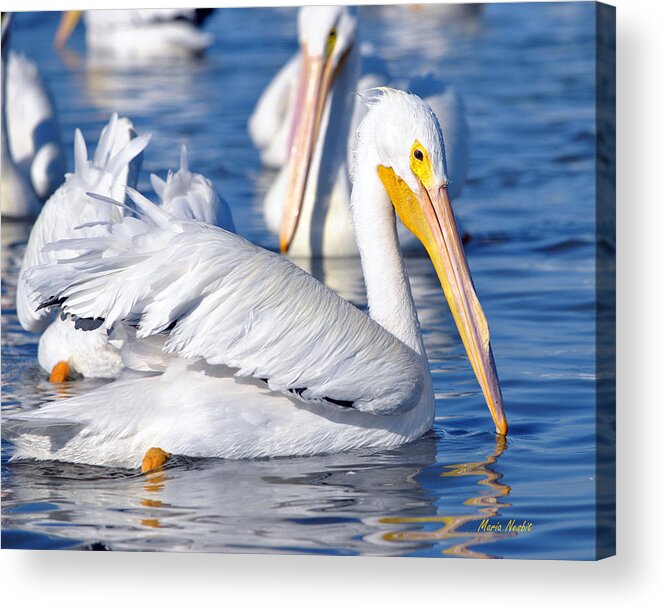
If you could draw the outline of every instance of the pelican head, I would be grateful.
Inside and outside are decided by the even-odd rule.
[[[424,245],[435,268],[467,353],[493,419],[498,433],[506,434],[507,426],[497,372],[490,344],[489,327],[475,290],[448,194],[448,180],[444,144],[440,124],[430,107],[417,96],[392,89],[382,89],[368,100],[370,108],[358,131],[353,168],[355,185],[361,178],[360,172],[375,172],[388,197],[383,197],[386,207],[390,203],[403,223]]]
[[[297,227],[314,148],[318,137],[325,105],[336,78],[344,66],[355,41],[357,22],[354,10],[344,6],[309,6],[301,9],[298,18],[298,31],[301,50],[301,69],[294,115],[289,141],[289,148],[292,158],[280,232],[280,249],[287,253]]]
[[[357,24],[357,19],[352,8],[344,6],[309,6],[301,8],[298,17],[298,35],[301,48],[310,59],[318,58],[323,61],[329,61],[333,71],[354,43]]]

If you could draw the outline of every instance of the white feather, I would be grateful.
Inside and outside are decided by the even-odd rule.
[[[87,376],[114,377],[120,369],[121,363],[118,350],[108,344],[105,332],[77,330],[71,320],[52,320],[51,312],[38,309],[38,303],[31,299],[26,284],[26,273],[33,266],[55,261],[58,256],[73,256],[77,250],[56,251],[50,246],[55,242],[76,237],[102,237],[109,231],[109,227],[126,213],[125,209],[108,205],[88,196],[87,192],[91,190],[124,199],[124,183],[137,175],[142,152],[149,140],[149,135],[136,137],[130,120],[114,115],[102,132],[93,161],[88,160],[87,148],[80,130],[75,132],[75,173],[67,175],[64,183],[45,204],[30,233],[18,280],[16,301],[18,318],[24,329],[34,332],[45,331],[40,339],[38,357],[41,366],[49,372],[57,361],[68,361],[77,372]]]
[[[21,167],[14,158],[10,145],[8,132],[9,112],[7,100],[7,55],[7,43],[9,31],[10,18],[4,16],[3,21],[2,44],[2,70],[1,74],[2,82],[2,101],[0,134],[1,146],[0,206],[3,218],[26,219],[31,219],[37,216],[41,205],[26,168]]]
[[[3,434],[13,440],[15,450],[12,459],[30,458],[44,460],[50,459],[114,467],[137,468],[148,448],[159,446],[179,455],[236,459],[336,453],[359,447],[388,447],[403,444],[423,434],[432,423],[413,411],[400,416],[379,417],[349,409],[341,411],[316,405],[306,405],[292,398],[272,392],[263,383],[234,377],[222,367],[202,369],[177,361],[165,374],[145,377],[128,374],[85,395],[47,405],[22,417],[3,421]]]
[[[48,198],[63,181],[65,172],[65,156],[61,139],[57,115],[52,97],[35,63],[23,55],[10,51],[6,67],[7,73],[6,100],[7,126],[11,153],[15,162],[29,179],[36,194],[42,200]]]
[[[115,224],[106,238],[62,243],[63,249],[84,251],[78,257],[30,270],[27,283],[43,299],[65,300],[60,306],[65,313],[85,318],[103,318],[107,330],[119,323],[137,324],[137,337],[144,338],[168,332],[164,349],[186,359],[204,359],[208,364],[232,367],[238,376],[265,379],[272,390],[288,393],[298,390],[301,399],[315,403],[329,399],[352,402],[357,410],[390,415],[415,406],[423,386],[419,357],[376,323],[283,257],[262,249],[229,232],[194,221],[177,219],[166,214],[154,215],[158,208],[135,192],[130,193],[142,215],[143,233],[136,234],[134,218],[128,235],[124,220]],[[292,294],[300,295],[294,304]],[[279,290],[283,283],[289,290]]]
[[[151,60],[155,58],[188,58],[200,55],[212,44],[213,38],[211,34],[202,30],[196,19],[196,9],[185,8],[179,9],[166,9],[87,10],[83,13],[86,29],[86,42],[88,50],[95,60],[110,61],[135,61]]]
[[[124,199],[123,185],[130,172],[128,165],[120,176],[109,173],[108,168],[87,160],[86,146],[81,133],[77,130],[75,137],[76,172],[67,175],[64,183],[45,204],[31,231],[26,248],[17,286],[17,312],[20,323],[27,330],[41,333],[49,322],[49,316],[44,311],[36,312],[36,304],[29,299],[24,279],[26,270],[34,266],[55,260],[55,252],[45,250],[45,246],[53,242],[73,237],[77,226],[117,221],[124,213],[107,205],[99,204],[85,194],[89,190]],[[129,145],[135,135],[131,122],[127,119],[120,120],[121,128],[115,127],[114,140],[109,140],[108,135],[113,124],[117,125],[118,119],[115,115],[103,132],[95,158],[109,160],[112,152],[118,152]],[[149,141],[149,136],[145,135],[135,139],[132,146],[134,154],[133,164],[140,164],[140,153]],[[91,226],[79,233],[83,235],[98,235],[100,230]]]
[[[211,182],[201,174],[191,172],[188,167],[187,148],[182,144],[180,168],[176,173],[169,171],[166,182],[153,174],[151,178],[153,187],[160,198],[162,208],[178,218],[197,220],[223,228],[232,232],[236,232],[229,206]]]
[[[293,118],[298,77],[300,70],[301,60],[300,53],[296,53],[279,71],[261,95],[248,122],[248,131],[253,143],[260,151],[262,163],[269,167],[279,168],[286,162],[288,155],[288,140]]]
[[[132,353],[136,371],[125,371],[118,380],[79,397],[57,402],[2,423],[4,432],[15,442],[14,458],[57,459],[94,464],[136,467],[150,446],[189,456],[251,458],[335,452],[362,447],[392,446],[414,440],[431,427],[434,415],[434,396],[415,305],[397,240],[394,210],[375,168],[379,165],[390,167],[407,184],[414,179],[410,170],[412,141],[418,140],[431,154],[436,185],[446,185],[442,131],[430,108],[414,95],[385,91],[375,102],[360,126],[352,208],[367,289],[370,317],[364,314],[284,258],[264,250],[227,231],[190,219],[179,219],[130,189],[138,214],[109,225],[101,238],[83,237],[53,245],[51,250],[76,250],[78,255],[33,268],[27,278],[35,301],[60,305],[63,311],[84,321],[95,318]]]
[[[40,337],[38,349],[38,361],[41,368],[46,371],[51,371],[58,362],[69,362],[72,368],[79,374],[85,377],[114,378],[123,366],[119,350],[109,342],[105,329],[87,330],[77,329],[71,319],[56,318]]]

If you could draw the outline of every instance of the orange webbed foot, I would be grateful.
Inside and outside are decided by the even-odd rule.
[[[157,447],[151,447],[146,453],[143,459],[141,467],[141,472],[144,473],[154,470],[164,465],[171,456],[171,454]]]
[[[49,378],[49,382],[54,383],[61,383],[65,381],[69,378],[70,372],[70,366],[68,362],[64,361],[60,361],[55,364],[52,370]]]

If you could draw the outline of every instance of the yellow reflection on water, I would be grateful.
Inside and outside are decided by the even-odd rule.
[[[161,468],[146,473],[143,488],[144,492],[148,494],[159,494],[163,491],[165,482],[170,478],[166,472]],[[145,497],[140,500],[140,504],[144,507],[151,509],[160,509],[167,506],[161,500],[150,497]],[[160,521],[157,517],[141,518],[139,522],[143,527],[158,528],[163,527]]]
[[[451,556],[475,558],[497,558],[498,556],[470,549],[469,547],[491,543],[509,537],[516,536],[515,532],[477,531],[477,526],[472,531],[460,530],[466,524],[496,517],[502,508],[510,507],[511,504],[501,500],[509,495],[511,491],[510,486],[501,482],[502,474],[493,467],[506,448],[506,439],[502,436],[496,436],[496,448],[485,461],[457,464],[445,466],[446,471],[441,473],[441,477],[484,477],[476,483],[482,488],[479,494],[465,501],[464,505],[477,507],[477,512],[473,514],[424,517],[388,517],[378,520],[384,524],[417,524],[440,523],[441,527],[433,531],[407,531],[389,532],[383,535],[384,540],[398,542],[420,542],[424,541],[437,542],[454,539],[464,539],[445,549],[443,553]]]

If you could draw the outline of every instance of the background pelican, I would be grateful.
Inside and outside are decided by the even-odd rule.
[[[49,197],[62,182],[65,171],[65,156],[60,135],[59,122],[52,97],[35,63],[23,55],[9,52],[7,66],[7,126],[12,157],[30,179],[32,185],[38,197],[43,200]]]
[[[102,58],[110,57],[125,60],[136,60],[156,58],[185,58],[200,56],[213,42],[212,35],[201,30],[202,25],[215,9],[166,8],[159,9],[95,10],[65,12],[55,38],[56,47],[63,49],[77,24],[83,12],[86,29],[86,42],[89,53]]]
[[[244,458],[338,452],[358,447],[394,446],[416,439],[431,427],[434,417],[434,394],[415,306],[397,240],[395,213],[422,240],[431,257],[498,432],[506,434],[507,425],[486,322],[474,289],[448,197],[444,145],[439,124],[431,109],[415,96],[389,89],[374,101],[358,132],[352,206],[368,297],[369,317],[283,257],[260,248],[231,233],[192,220],[178,220],[132,191],[140,218],[124,218],[104,240],[83,239],[61,245],[83,251],[80,257],[33,269],[28,280],[46,306],[58,304],[65,313],[100,320],[106,329],[125,323],[137,328],[137,338],[162,338],[164,350],[177,357],[162,375],[123,378],[82,396],[48,405],[9,424],[16,444],[16,456],[128,467],[150,468],[164,462],[169,453],[230,458]],[[52,443],[48,421],[59,420],[59,443]]]
[[[220,227],[231,232],[235,232],[231,211],[228,204],[209,180],[201,174],[194,173],[189,170],[187,150],[185,144],[181,145],[180,163],[180,169],[176,172],[169,171],[166,181],[151,173],[151,183],[155,191],[160,198],[162,208],[177,218],[186,218],[196,220]]]
[[[384,62],[369,53],[362,55],[359,46],[358,21],[354,9],[339,7],[306,7],[299,10],[298,33],[301,49],[277,75],[260,99],[248,125],[250,135],[260,151],[265,164],[282,167],[264,202],[264,215],[269,229],[280,236],[280,248],[295,256],[357,256],[349,211],[350,187],[348,176],[354,134],[366,108],[354,94],[392,81]],[[468,130],[463,102],[453,89],[430,74],[395,84],[425,98],[437,115],[444,129],[452,196],[458,196],[466,177],[468,154]],[[400,230],[402,246],[410,250],[418,243],[409,232]]]
[[[363,13],[380,15],[384,19],[402,19],[407,15],[446,20],[447,22],[451,20],[463,20],[476,19],[484,12],[484,4],[480,3],[462,3],[458,4],[450,3],[412,3],[414,4],[374,5],[361,6],[360,8]]]
[[[149,136],[143,136],[130,144],[136,135],[129,119],[119,119],[114,115],[102,134],[94,160],[88,161],[85,144],[79,131],[76,136],[76,171],[46,204],[29,238],[17,288],[17,312],[23,328],[34,332],[44,331],[39,341],[38,358],[41,367],[50,374],[51,382],[60,382],[75,372],[86,377],[115,378],[123,366],[120,349],[128,336],[118,333],[110,342],[104,329],[96,328],[94,323],[59,316],[53,320],[45,311],[39,311],[29,297],[25,282],[25,270],[33,266],[55,260],[55,255],[47,246],[58,240],[88,237],[102,238],[127,211],[90,198],[86,193],[93,190],[104,195],[124,198],[124,184],[136,185],[144,147],[148,144]],[[177,172],[169,171],[166,182],[153,173],[151,180],[164,208],[176,217],[203,221],[234,231],[230,208],[208,179],[189,170],[185,145],[181,149],[181,165]],[[138,362],[135,353],[131,362]]]
[[[40,211],[40,202],[28,177],[13,159],[8,139],[6,97],[6,91],[7,55],[6,51],[7,43],[7,26],[3,17],[2,38],[2,104],[1,115],[2,127],[0,136],[2,161],[1,166],[0,197],[1,212],[3,218],[26,219],[35,217]]]
[[[39,199],[43,200],[52,194],[62,181],[65,170],[65,160],[54,103],[35,63],[24,56],[9,51],[9,41],[11,14],[3,14],[2,21],[2,215],[7,218],[28,218],[37,216],[41,206]]]
[[[75,173],[67,175],[64,183],[45,204],[30,233],[17,285],[16,304],[19,321],[24,329],[33,332],[43,332],[39,342],[38,359],[41,367],[49,373],[52,381],[63,381],[73,370],[85,376],[109,378],[115,376],[121,368],[119,351],[107,341],[106,332],[91,325],[62,317],[53,318],[50,312],[37,309],[37,304],[30,298],[25,280],[27,268],[57,259],[55,253],[46,248],[49,244],[78,235],[99,236],[106,231],[105,225],[116,222],[123,217],[123,209],[101,204],[87,196],[86,192],[92,190],[124,200],[124,184],[136,184],[143,149],[149,141],[149,136],[136,137],[132,123],[126,118],[119,119],[115,114],[102,132],[94,157],[89,161],[85,142],[79,129],[75,135]]]

